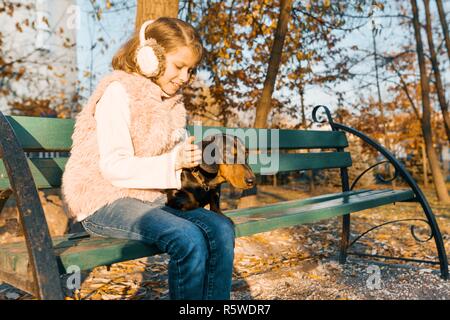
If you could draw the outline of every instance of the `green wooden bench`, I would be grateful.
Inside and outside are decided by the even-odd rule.
[[[260,153],[273,157],[277,154],[279,172],[315,169],[340,168],[342,192],[323,195],[307,199],[288,201],[257,207],[225,211],[235,223],[237,236],[245,236],[280,228],[299,225],[342,215],[342,235],[339,258],[341,263],[345,263],[350,241],[350,213],[402,201],[416,201],[420,203],[432,233],[430,238],[435,239],[438,261],[412,260],[418,262],[426,262],[439,265],[442,277],[448,279],[448,264],[442,237],[434,216],[422,192],[406,170],[390,153],[372,139],[353,129],[333,122],[329,110],[323,106],[317,106],[312,114],[315,122],[328,122],[332,131],[273,130],[257,129],[258,139],[244,139],[249,149],[258,149]],[[15,197],[20,214],[20,220],[26,241],[22,243],[9,243],[0,246],[0,279],[42,299],[63,299],[60,275],[67,273],[70,266],[76,265],[82,270],[88,270],[95,267],[158,254],[158,250],[141,242],[99,237],[90,237],[83,233],[51,238],[38,195],[37,189],[59,188],[67,157],[27,158],[23,152],[40,151],[53,151],[66,152],[70,151],[74,120],[65,119],[13,116],[5,116],[0,113],[0,155],[3,161],[0,165],[0,213],[11,194]],[[353,190],[349,183],[347,168],[352,165],[351,155],[344,150],[348,145],[346,132],[357,136],[384,155],[410,187],[403,190]],[[267,169],[267,163],[259,160],[250,164],[257,174]],[[201,127],[205,134],[212,129],[229,132],[226,128]],[[297,150],[319,149],[320,152],[297,152]],[[326,113],[319,121],[317,112],[321,109]],[[279,144],[276,148],[270,147],[276,136]],[[192,135],[200,127],[189,127]]]

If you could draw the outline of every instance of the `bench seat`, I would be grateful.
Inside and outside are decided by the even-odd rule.
[[[415,198],[412,190],[397,190],[385,189],[383,190],[363,190],[335,193],[305,199],[286,201],[260,207],[231,210],[225,212],[236,224],[237,237],[245,236],[278,228],[309,223],[325,219],[400,201],[407,201]],[[66,273],[67,268],[72,265],[76,265],[82,270],[88,270],[100,265],[110,265],[114,263],[150,256],[161,253],[156,247],[147,245],[143,242],[110,238],[94,237],[83,237],[83,234],[73,234],[53,238],[54,252],[58,259],[58,264],[61,274]],[[24,242],[1,245],[0,250],[0,271],[4,276],[9,275],[19,280],[27,282],[26,287],[32,283],[27,280],[31,278],[31,269],[29,265],[28,251]],[[18,283],[19,288],[24,286]]]

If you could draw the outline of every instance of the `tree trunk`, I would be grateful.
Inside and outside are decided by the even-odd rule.
[[[427,189],[428,187],[428,181],[427,164],[427,160],[426,155],[425,144],[423,143],[421,144],[422,154],[423,170],[424,188]]]
[[[309,170],[310,181],[309,186],[310,187],[309,192],[312,194],[314,194],[316,189],[315,188],[315,180],[314,182],[315,175],[313,170],[311,170],[313,169]]]
[[[298,86],[300,97],[301,117],[301,123],[298,124],[298,127],[304,130],[308,129],[307,128],[306,117],[306,113],[304,101],[304,96],[306,83],[304,80],[304,75],[302,71],[302,62],[300,59],[299,64],[298,70],[299,76],[299,86]]]
[[[139,29],[143,22],[150,19],[156,19],[160,17],[171,17],[175,18],[178,17],[179,0],[137,0],[137,6],[135,24],[136,29]]]
[[[273,91],[275,86],[275,82],[281,60],[282,50],[287,30],[287,26],[291,11],[293,0],[281,0],[280,5],[280,12],[276,30],[275,37],[269,61],[268,71],[266,77],[262,94],[257,106],[256,113],[256,117],[254,126],[257,128],[263,128],[267,127],[267,121],[268,115],[271,109],[271,102]]]
[[[427,74],[422,41],[419,19],[418,9],[416,0],[411,0],[413,15],[413,22],[416,41],[416,48],[420,70],[421,92],[423,113],[422,111],[422,130],[425,143],[426,151],[438,199],[444,203],[450,203],[450,200],[442,172],[440,169],[438,158],[432,143],[431,114],[431,108],[429,96],[429,80]]]
[[[449,29],[448,24],[446,20],[446,16],[444,10],[442,0],[436,0],[436,2],[440,19],[441,24],[444,37],[447,50],[448,57],[450,63],[450,40]]]
[[[254,127],[259,128],[263,128],[267,127],[267,118],[271,108],[271,100],[276,78],[281,60],[282,49],[284,44],[284,41],[287,30],[287,26],[291,11],[293,0],[281,0],[280,7],[280,12],[274,41],[269,62],[268,70],[264,84],[264,86],[261,97],[256,108],[256,117]],[[243,196],[240,200],[238,206],[240,208],[251,207],[257,205],[257,189],[256,185],[253,189],[243,191]]]
[[[425,9],[426,21],[426,30],[431,59],[433,71],[434,73],[438,98],[440,106],[444,120],[444,123],[448,141],[450,142],[450,116],[448,112],[448,107],[445,96],[445,90],[443,85],[440,71],[439,67],[439,63],[436,52],[432,32],[432,24],[430,12],[430,0],[423,0]]]
[[[306,116],[306,112],[304,102],[304,86],[305,85],[301,84],[300,91],[301,113],[301,125],[303,130],[305,130],[307,129]]]

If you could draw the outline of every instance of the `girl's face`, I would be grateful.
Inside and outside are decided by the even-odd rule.
[[[180,89],[189,81],[193,69],[197,63],[197,58],[189,47],[183,46],[171,52],[166,54],[166,66],[164,74],[155,80],[156,84],[167,94],[171,96],[175,94]]]

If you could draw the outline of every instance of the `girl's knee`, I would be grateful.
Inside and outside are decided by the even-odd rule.
[[[229,218],[221,214],[217,214],[217,227],[221,234],[232,235],[234,239],[235,233],[235,226],[232,220]]]
[[[219,242],[221,248],[226,249],[233,250],[235,243],[235,227],[229,218],[219,215],[217,221],[214,227],[215,240]]]
[[[201,260],[206,260],[208,255],[208,251],[206,242],[204,237],[200,229],[197,226],[193,225],[191,226],[186,226],[182,229],[176,230],[171,238],[167,251],[169,255],[177,257],[178,259],[182,258],[191,257]]]

